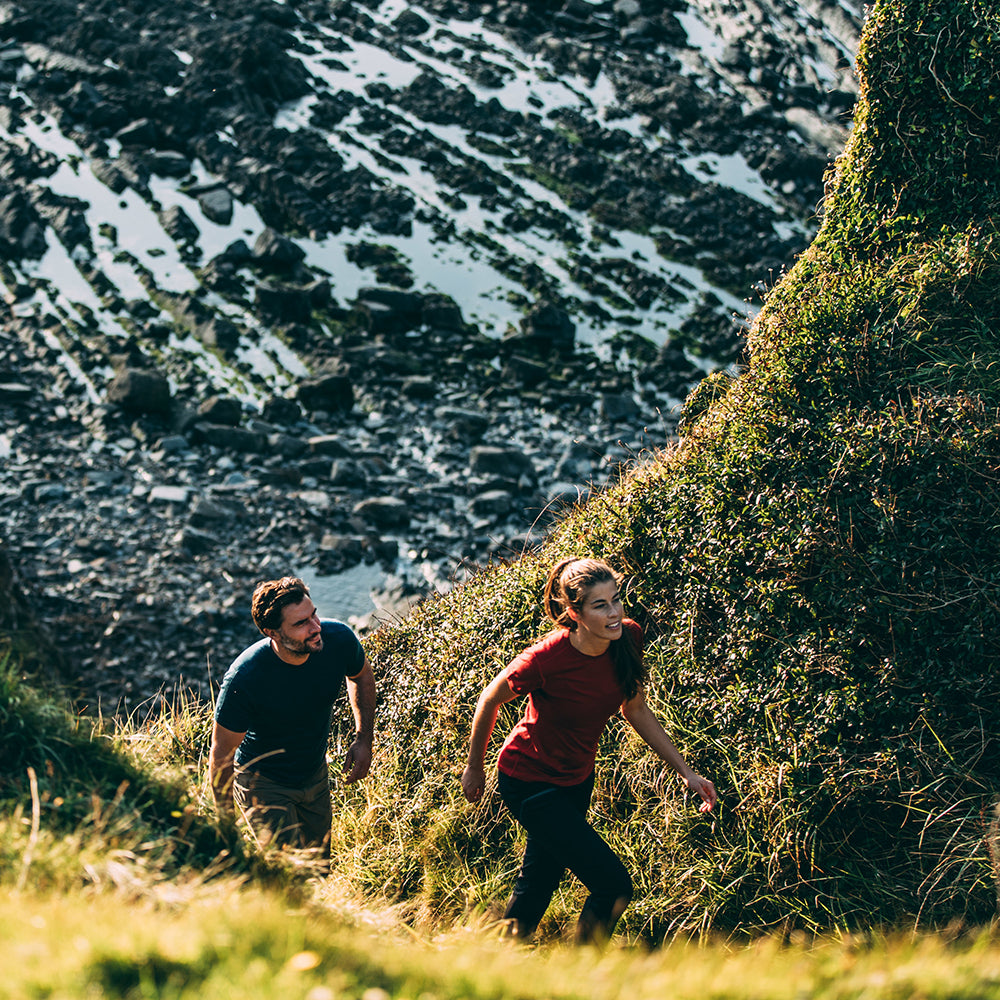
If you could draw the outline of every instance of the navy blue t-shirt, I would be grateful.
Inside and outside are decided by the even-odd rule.
[[[343,687],[345,677],[355,677],[364,667],[364,652],[352,629],[337,620],[322,620],[323,650],[311,653],[305,663],[296,666],[279,659],[266,636],[238,656],[225,675],[215,708],[215,720],[228,730],[247,733],[236,752],[236,766],[257,772],[280,784],[294,788],[304,787],[324,763],[333,704]]]

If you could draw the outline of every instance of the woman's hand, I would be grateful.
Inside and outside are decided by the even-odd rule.
[[[702,800],[699,811],[704,812],[710,811],[719,799],[713,783],[709,780],[693,772],[685,780],[688,788],[698,794]]]
[[[481,800],[485,789],[486,779],[485,771],[482,765],[476,767],[470,764],[466,766],[461,777],[461,782],[464,794],[469,802],[475,803]]]
[[[623,703],[622,714],[643,740],[667,763],[677,771],[688,787],[703,799],[699,809],[703,812],[710,811],[719,799],[713,783],[692,771],[646,703],[643,691],[640,689],[632,699]]]

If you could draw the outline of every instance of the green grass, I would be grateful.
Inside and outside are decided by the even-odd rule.
[[[355,822],[355,857],[342,860],[333,878],[317,878],[295,864],[246,857],[234,830],[215,830],[227,848],[212,858],[190,852],[191,829],[207,820],[200,761],[205,749],[209,707],[181,698],[155,716],[85,726],[19,679],[7,661],[1,674],[0,707],[19,709],[20,739],[35,779],[20,787],[4,771],[0,871],[0,998],[148,998],[229,997],[380,1000],[542,998],[752,998],[756,1000],[816,998],[985,997],[1000,994],[1000,945],[988,929],[931,935],[869,932],[853,935],[771,934],[743,943],[706,934],[690,941],[684,934],[651,951],[640,935],[621,935],[609,949],[575,948],[551,934],[545,944],[526,947],[500,941],[488,907],[473,907],[443,929],[440,918],[384,899],[349,880],[349,871],[369,851],[404,832],[396,803],[379,801],[377,782],[341,791],[354,800],[342,816]],[[402,840],[394,845],[402,869],[413,851],[461,855],[464,809],[443,810],[420,846]],[[115,757],[128,782],[97,781],[80,816],[68,823],[63,814],[78,780],[93,782],[88,755]],[[495,858],[494,882],[476,882],[470,867],[464,878],[487,899],[499,894],[511,875],[511,858]],[[554,906],[553,926],[576,907],[570,889]],[[174,806],[162,815],[159,795]]]

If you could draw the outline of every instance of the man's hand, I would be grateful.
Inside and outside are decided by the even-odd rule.
[[[346,754],[343,772],[345,783],[350,784],[366,777],[370,769],[372,757],[371,743],[358,736],[351,745]]]
[[[346,783],[351,784],[366,777],[371,767],[374,723],[377,695],[373,671],[369,661],[365,656],[361,671],[353,677],[347,677],[347,691],[355,722],[356,736],[346,755],[342,774]]]
[[[208,778],[217,812],[221,818],[227,815],[232,816],[234,811],[233,793],[234,763],[235,752],[246,734],[229,730],[215,722],[213,728],[212,741],[210,750]]]

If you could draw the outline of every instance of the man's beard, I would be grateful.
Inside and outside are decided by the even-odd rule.
[[[304,641],[292,639],[279,632],[279,641],[283,648],[292,653],[299,655],[303,655],[321,651],[323,647],[323,642],[322,635],[317,635],[312,639]]]

